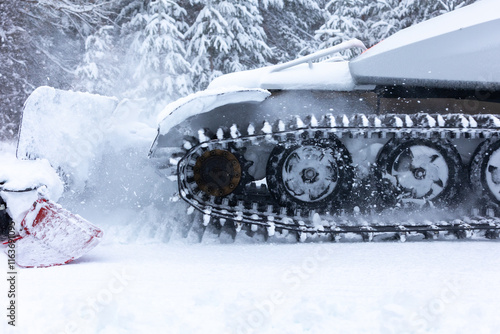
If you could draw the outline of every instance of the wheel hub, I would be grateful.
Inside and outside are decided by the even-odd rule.
[[[290,195],[299,200],[305,202],[314,202],[321,201],[332,193],[337,185],[338,173],[338,167],[331,148],[327,148],[313,145],[307,145],[296,149],[289,154],[283,165],[283,181],[286,189]]]
[[[194,179],[200,189],[207,194],[218,197],[227,196],[235,190],[241,179],[241,166],[236,158],[230,151],[215,149],[216,150],[206,151],[198,158],[194,167]]]
[[[315,183],[318,179],[319,174],[315,169],[311,167],[312,168],[306,168],[303,170],[302,171],[301,176],[302,174],[302,179],[304,183]]]
[[[416,180],[421,180],[425,179],[426,174],[426,170],[423,168],[420,167],[418,168],[413,169],[413,176],[414,176]]]
[[[407,148],[398,155],[395,160],[393,165],[391,174],[397,177],[399,185],[409,193],[412,198],[422,198],[431,199],[439,195],[443,190],[447,183],[449,176],[449,168],[443,156],[434,148],[424,145],[414,145]]]

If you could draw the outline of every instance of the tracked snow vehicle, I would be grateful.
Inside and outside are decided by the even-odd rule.
[[[177,180],[180,197],[203,214],[205,226],[214,220],[219,225],[265,227],[271,235],[276,231],[296,231],[302,239],[309,234],[325,233],[335,235],[352,231],[370,239],[376,232],[395,232],[403,238],[412,231],[430,237],[442,231],[452,232],[462,237],[476,230],[493,239],[500,227],[500,155],[500,34],[500,5],[497,1],[485,0],[400,31],[349,61],[334,59],[318,61],[348,48],[365,48],[361,42],[353,40],[288,63],[222,76],[211,83],[208,89],[170,104],[161,115],[158,134],[149,154],[161,162],[166,176]]]

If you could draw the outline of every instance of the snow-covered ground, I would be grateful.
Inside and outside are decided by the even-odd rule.
[[[442,242],[303,244],[186,244],[182,242],[120,244],[109,240],[84,257],[69,265],[45,269],[23,270],[19,273],[18,324],[17,332],[22,333],[416,333],[497,333],[500,328],[500,319],[497,311],[500,306],[500,291],[498,287],[498,242]],[[3,321],[5,333],[14,332]],[[2,280],[1,291],[7,291],[6,282]]]
[[[207,231],[201,243],[195,242],[193,236],[182,237],[182,225],[198,216],[186,217],[184,204],[164,201],[164,211],[154,201],[147,205],[137,198],[146,197],[141,187],[129,197],[127,193],[135,170],[141,169],[149,182],[158,182],[144,167],[139,158],[136,166],[116,167],[128,169],[129,179],[111,175],[96,177],[94,186],[102,182],[103,190],[96,186],[91,194],[62,198],[63,204],[104,228],[105,236],[103,243],[79,260],[64,266],[41,269],[21,269],[18,276],[17,325],[15,329],[8,325],[6,315],[2,323],[2,333],[417,333],[496,333],[500,331],[498,278],[500,272],[499,241],[451,240],[388,242],[297,243],[280,239],[266,243],[240,234],[234,243],[222,243]],[[0,156],[14,155],[14,145],[2,143],[0,147]],[[106,197],[122,182],[129,182],[114,200]],[[5,278],[0,283],[6,314],[8,284]],[[2,253],[3,262],[6,269],[7,257]]]

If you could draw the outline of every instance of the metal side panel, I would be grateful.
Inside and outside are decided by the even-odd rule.
[[[484,0],[408,28],[401,31],[381,42],[350,62],[350,69],[355,80],[359,84],[396,85],[405,84],[415,86],[450,88],[494,90],[500,89],[500,63],[497,58],[500,53],[500,2],[495,0]]]

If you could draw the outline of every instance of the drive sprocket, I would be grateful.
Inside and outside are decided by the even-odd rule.
[[[215,150],[206,151],[197,159],[194,168],[194,179],[200,189],[209,195],[223,197],[233,192],[239,184],[241,179],[242,173],[241,166],[236,157],[230,152],[226,150],[214,149]]]

